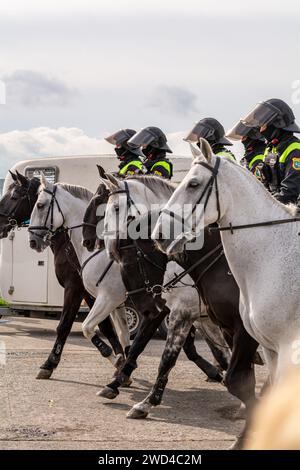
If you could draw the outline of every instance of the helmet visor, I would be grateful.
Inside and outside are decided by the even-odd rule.
[[[127,142],[129,146],[130,147],[134,148],[145,147],[152,143],[153,141],[157,140],[157,136],[147,129],[142,129],[142,130],[138,132]]]
[[[200,122],[198,122],[189,133],[183,140],[191,143],[198,142],[199,142],[200,138],[204,138],[207,139],[214,134],[214,129],[211,128],[207,125]]]
[[[131,136],[124,130],[120,130],[107,137],[105,137],[105,140],[111,144],[117,147],[120,146],[126,142]]]
[[[258,128],[264,125],[271,123],[280,113],[278,109],[269,103],[263,102],[259,102],[255,107],[247,116],[241,120],[243,124],[249,127],[254,127]]]
[[[239,122],[228,131],[227,130],[226,136],[232,139],[233,140],[240,140],[244,137],[248,135],[252,128],[248,126],[241,121],[239,121]]]

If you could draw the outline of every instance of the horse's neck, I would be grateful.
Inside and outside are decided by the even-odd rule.
[[[62,211],[64,215],[65,221],[65,226],[70,228],[82,223],[86,209],[88,205],[88,201],[82,199],[76,198],[70,194],[66,192],[66,196],[64,205]],[[69,236],[75,250],[78,259],[80,263],[84,260],[88,253],[88,252],[82,245],[82,228],[80,227],[74,229],[70,231]]]
[[[240,224],[254,223],[274,219],[288,218],[289,214],[281,204],[267,192],[263,185],[259,182],[246,170],[234,165],[227,164],[221,177],[224,175],[224,184],[225,192],[229,190],[233,203],[227,205],[225,216],[222,218],[221,225],[227,225],[229,222],[235,225]],[[220,188],[221,198],[223,190]]]
[[[145,209],[143,212],[147,212],[148,210],[153,209],[153,205],[157,205],[159,206],[166,203],[168,201],[169,197],[166,196],[164,191],[160,192],[156,192],[149,189],[146,185],[136,181],[132,180],[134,183],[130,190],[130,194],[134,202],[138,204],[143,205]]]
[[[240,168],[233,165],[227,164],[220,176],[219,194],[221,203],[225,208],[225,213],[222,217],[220,223],[221,227],[252,224],[275,220],[291,218],[291,216],[283,206],[275,200],[251,174],[245,173]],[[235,277],[245,279],[261,275],[263,271],[258,269],[261,262],[273,259],[282,249],[282,241],[288,238],[292,244],[298,241],[296,236],[297,224],[290,223],[273,226],[254,227],[238,230],[220,232],[227,259]]]

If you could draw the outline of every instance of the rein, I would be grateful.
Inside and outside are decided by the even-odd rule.
[[[145,275],[143,276],[144,286],[140,288],[131,291],[127,291],[128,296],[134,295],[138,293],[145,292],[151,294],[153,298],[164,293],[166,293],[176,287],[181,280],[186,275],[190,273],[197,267],[202,264],[221,249],[221,251],[216,258],[214,258],[210,264],[202,271],[194,284],[192,285],[183,284],[184,287],[192,287],[197,288],[196,284],[200,281],[200,280],[215,264],[224,254],[222,243],[220,243],[201,258],[195,262],[192,266],[181,272],[179,275],[175,274],[173,279],[172,279],[163,285],[157,284],[150,286],[150,282]],[[164,270],[163,268],[152,261],[140,248],[136,246],[136,242],[130,245],[136,249],[137,253],[137,261],[139,265],[139,269],[142,274],[145,273],[142,264],[142,259],[144,259],[159,269]],[[127,249],[131,246],[120,247],[120,249]]]
[[[272,226],[289,223],[298,222],[300,221],[300,217],[293,217],[295,218],[282,219],[270,221],[255,223],[251,224],[237,225],[235,226],[230,223],[229,226],[221,227],[208,227],[209,232],[216,231],[230,231],[232,235],[233,234],[235,230],[239,230],[257,227]]]

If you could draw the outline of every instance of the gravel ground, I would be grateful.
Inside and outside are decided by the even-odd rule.
[[[96,392],[111,380],[113,370],[111,364],[100,356],[82,335],[80,323],[76,323],[64,351],[62,361],[50,380],[36,380],[35,376],[53,344],[56,321],[29,318],[10,318],[7,323],[0,323],[0,340],[6,347],[6,365],[0,365],[0,449],[142,449],[227,449],[233,442],[236,434],[242,429],[243,421],[235,417],[240,401],[230,396],[222,385],[206,382],[204,374],[181,354],[175,368],[171,374],[162,405],[154,410],[146,420],[126,420],[126,413],[132,405],[144,398],[155,379],[164,341],[156,339],[152,340],[139,361],[139,367],[134,374],[132,387],[123,390],[113,402],[96,396]],[[198,339],[197,350],[209,359],[210,355],[204,342]],[[258,385],[262,384],[266,373],[264,367],[257,367]]]

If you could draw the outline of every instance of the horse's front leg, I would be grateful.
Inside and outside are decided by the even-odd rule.
[[[74,283],[71,278],[65,286],[64,295],[64,301],[62,313],[56,332],[57,332],[57,337],[53,348],[46,361],[42,365],[36,379],[49,379],[51,376],[54,370],[59,364],[65,343],[68,337],[84,296],[84,291],[83,286],[75,282]]]
[[[122,386],[124,382],[127,382],[133,371],[137,366],[136,361],[154,334],[164,318],[168,315],[170,311],[165,305],[161,311],[154,308],[154,313],[144,316],[141,323],[137,334],[129,350],[129,352],[124,365],[119,373],[113,382],[109,384],[98,393],[98,395],[106,398],[113,399],[119,394],[119,388]]]
[[[123,304],[118,307],[112,312],[111,313],[111,317],[113,321],[118,336],[125,352],[126,356],[127,356],[129,351],[130,345],[130,334],[127,322],[125,305]]]
[[[254,359],[258,344],[246,331],[241,323],[239,330],[238,328],[233,337],[233,344],[232,355],[229,367],[225,377],[224,383],[230,393],[240,399],[245,404],[246,418],[245,426],[232,448],[233,449],[240,449],[243,447],[250,422],[250,418],[253,407],[256,403],[255,388],[255,382]]]

